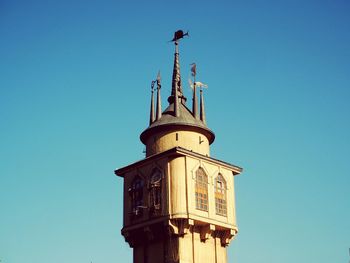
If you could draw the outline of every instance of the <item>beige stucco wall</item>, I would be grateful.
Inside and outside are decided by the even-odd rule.
[[[234,177],[232,171],[225,164],[209,158],[203,158],[194,154],[184,154],[175,152],[174,154],[164,155],[147,160],[135,166],[124,174],[124,232],[126,240],[130,236],[144,243],[132,245],[134,250],[134,262],[138,263],[153,262],[174,262],[179,263],[210,262],[227,263],[226,245],[230,241],[223,243],[220,231],[226,231],[236,230],[234,187]],[[162,193],[161,210],[158,216],[152,216],[149,212],[149,183],[154,167],[162,171]],[[199,167],[203,168],[208,177],[208,211],[202,211],[195,208],[195,178],[196,172]],[[128,190],[136,176],[140,176],[144,181],[143,196],[145,209],[141,215],[136,217],[132,216],[131,198]],[[215,178],[219,173],[224,177],[226,184],[227,216],[216,215],[215,207],[215,194],[214,189]],[[163,234],[160,240],[151,240],[145,233],[146,229],[150,229],[151,235],[156,235],[158,231],[163,231],[167,225],[171,226],[172,235]],[[170,255],[178,257],[178,261],[169,260]],[[188,224],[181,230],[178,222]],[[205,240],[201,237],[205,233]],[[209,228],[208,233],[204,229]]]
[[[156,168],[162,172],[162,198],[160,216],[170,216],[170,218],[189,218],[198,221],[206,222],[224,227],[236,226],[234,187],[234,177],[231,170],[217,164],[189,156],[178,156],[176,157],[165,157],[153,162],[149,162],[131,171],[127,172],[124,176],[124,226],[128,226],[135,223],[151,219],[148,212],[149,202],[149,190],[148,186],[153,169]],[[195,202],[195,177],[198,167],[202,167],[208,176],[208,211],[204,211],[196,209]],[[143,190],[144,204],[145,208],[141,216],[131,219],[132,210],[130,193],[128,191],[133,181],[136,176],[140,176],[144,181],[145,184]],[[217,215],[215,208],[215,178],[219,173],[224,177],[226,184],[227,216]]]
[[[236,226],[235,208],[234,187],[234,178],[231,170],[218,165],[188,156],[181,156],[169,161],[169,169],[168,178],[170,186],[170,200],[171,208],[170,213],[172,218],[182,218],[185,216],[200,221],[209,222],[216,225],[221,225],[227,227],[227,225]],[[195,200],[195,180],[196,172],[200,166],[205,170],[208,177],[208,211],[204,211],[196,209]],[[215,203],[215,178],[219,173],[224,177],[226,184],[227,216],[224,216],[216,214]]]
[[[149,184],[153,169],[157,168],[162,173],[161,190],[162,188],[161,197],[162,195],[161,202],[160,216],[169,215],[168,207],[169,209],[168,194],[169,192],[167,191],[168,187],[167,182],[168,184],[167,176],[168,170],[168,158],[161,158],[154,162],[150,162],[146,163],[138,168],[128,172],[124,176],[124,212],[123,216],[124,220],[124,226],[128,226],[135,223],[151,219],[148,210],[150,199]],[[140,177],[144,180],[143,195],[143,204],[146,208],[142,210],[142,215],[132,219],[131,215],[132,213],[131,197],[128,191],[132,183],[136,176]]]
[[[227,256],[225,247],[221,246],[220,239],[215,237],[211,236],[204,242],[200,239],[200,232],[192,231],[182,237],[179,237],[179,262],[184,263],[191,263],[195,262],[202,263],[210,262],[227,263]]]
[[[191,231],[191,232],[181,237],[174,237],[165,242],[151,242],[145,245],[139,246],[134,248],[134,262],[139,263],[214,263],[227,263],[227,252],[225,247],[221,246],[219,237],[211,237],[204,242],[200,240],[200,234],[195,231]]]
[[[171,215],[176,215],[181,218],[187,218],[186,182],[185,157],[177,157],[169,160],[169,170],[168,177],[170,189],[170,207],[169,211]]]
[[[169,131],[155,134],[148,139],[146,145],[146,156],[150,156],[154,154],[159,153],[171,149],[175,147],[181,147],[189,150],[195,152],[208,156],[210,155],[209,142],[207,137],[200,133],[192,131],[178,131]]]

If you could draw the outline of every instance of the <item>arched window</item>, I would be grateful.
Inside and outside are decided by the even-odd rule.
[[[143,204],[143,191],[144,181],[138,176],[136,176],[134,180],[133,179],[130,189],[129,187],[129,192],[131,199],[131,203],[132,213],[137,216],[138,214],[139,216],[142,212]]]
[[[217,174],[219,175],[215,178],[215,198],[216,214],[224,216],[228,215],[227,214],[227,210],[226,191],[226,182],[224,178],[221,174]]]
[[[161,206],[161,186],[162,174],[158,169],[154,169],[150,178],[150,206],[152,210],[159,210]]]
[[[208,178],[204,170],[200,167],[196,172],[195,194],[196,208],[200,210],[208,211]]]

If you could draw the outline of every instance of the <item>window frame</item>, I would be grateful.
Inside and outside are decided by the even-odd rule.
[[[215,213],[218,215],[227,217],[227,183],[225,179],[221,173],[220,173],[215,177],[214,182],[214,186],[215,206]]]
[[[149,185],[149,199],[151,212],[154,211],[160,210],[161,206],[162,192],[162,183],[163,175],[161,171],[157,168],[153,168],[150,178]]]
[[[207,213],[209,209],[208,190],[208,176],[205,171],[202,167],[199,167],[196,172],[195,179],[195,206],[197,210],[206,211]]]
[[[144,187],[145,183],[142,177],[138,175],[136,175],[134,179],[133,179],[131,183],[131,187],[129,189],[131,212],[134,216],[138,216],[142,214],[143,209],[144,205]]]

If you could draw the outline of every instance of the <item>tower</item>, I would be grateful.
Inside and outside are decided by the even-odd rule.
[[[226,247],[237,233],[234,191],[234,176],[241,173],[242,168],[214,158],[210,157],[210,145],[214,142],[215,134],[206,126],[203,91],[200,89],[200,114],[197,114],[196,82],[193,83],[193,100],[192,111],[186,106],[186,102],[181,81],[179,57],[179,41],[185,34],[180,30],[175,33],[173,41],[175,45],[174,63],[171,94],[168,98],[168,106],[162,113],[161,106],[161,80],[159,72],[156,81],[152,82],[150,121],[149,126],[141,133],[140,138],[142,142],[146,147],[146,158],[119,169],[114,173],[124,179],[124,209],[122,234],[133,249],[134,263],[227,263]],[[154,87],[156,83],[156,108],[154,112]],[[195,77],[195,68],[192,72]]]

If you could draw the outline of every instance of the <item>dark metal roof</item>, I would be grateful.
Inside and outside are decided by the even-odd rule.
[[[215,137],[214,132],[209,129],[201,120],[194,118],[191,112],[183,103],[179,103],[179,116],[175,118],[174,111],[174,103],[171,103],[168,108],[163,111],[162,116],[159,120],[157,120],[151,124],[148,128],[141,133],[140,137],[141,141],[145,144],[148,137],[151,135],[160,131],[171,130],[189,130],[196,131],[205,135],[208,139],[210,145],[214,141]]]

